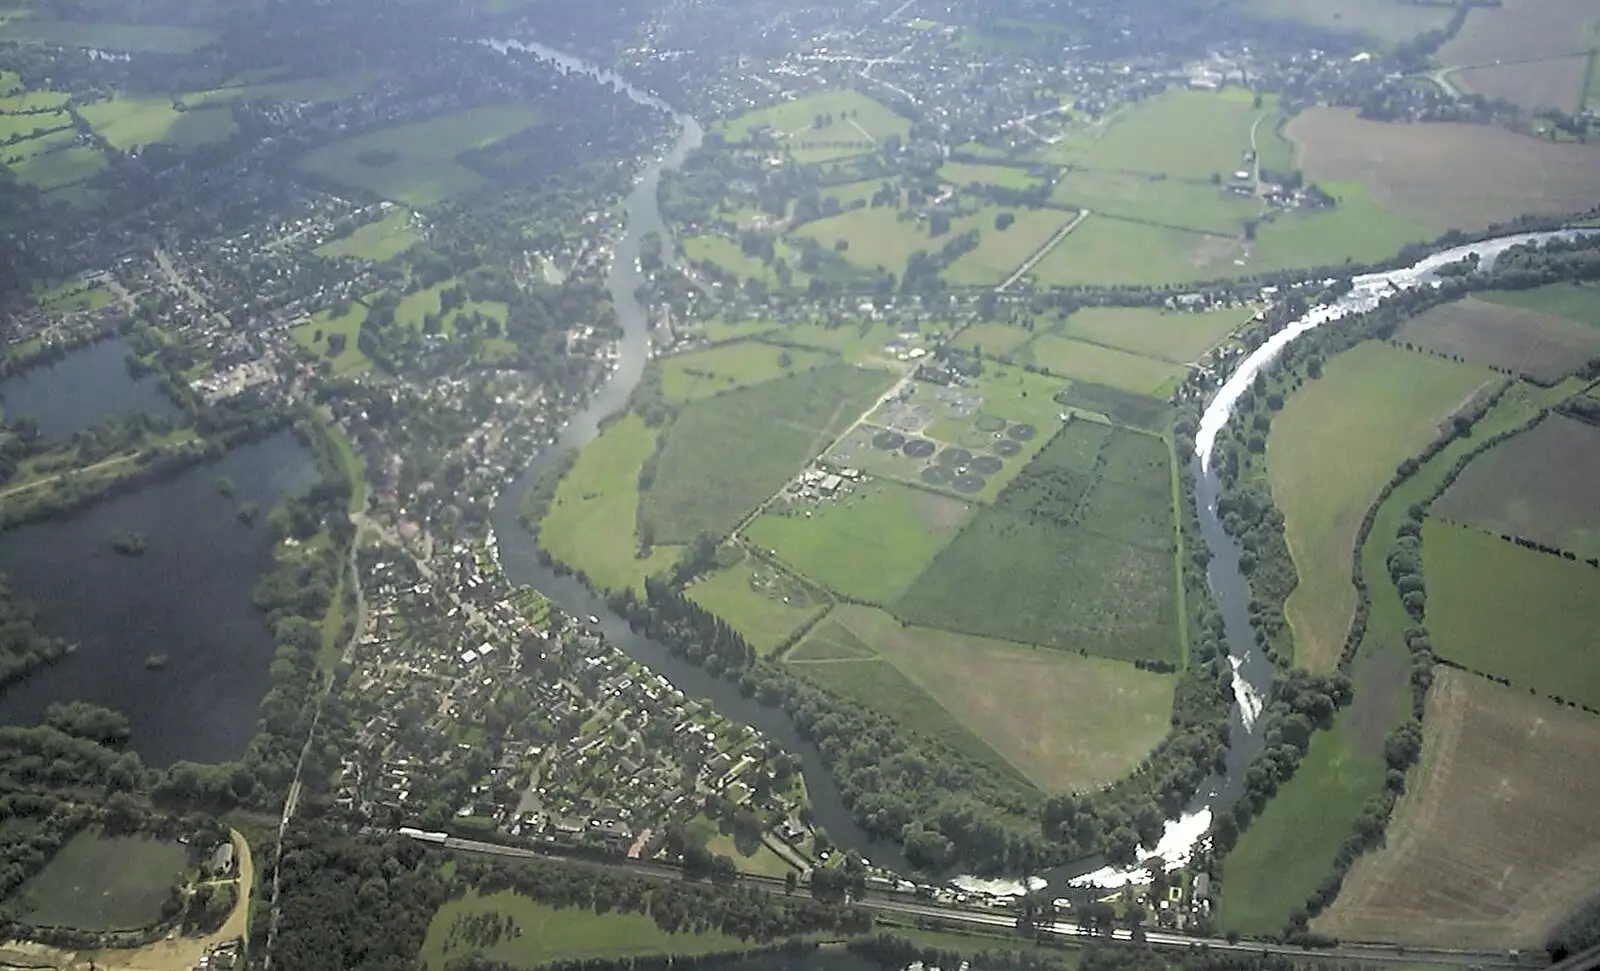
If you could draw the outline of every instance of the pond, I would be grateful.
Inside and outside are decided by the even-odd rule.
[[[180,412],[162,392],[154,376],[136,380],[129,374],[125,362],[131,350],[122,338],[111,338],[88,345],[55,362],[36,366],[0,382],[0,413],[7,419],[26,417],[35,418],[45,439],[62,439],[115,415],[142,411],[157,417],[176,417]]]

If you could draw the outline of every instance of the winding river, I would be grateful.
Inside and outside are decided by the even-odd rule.
[[[670,113],[680,129],[673,148],[645,169],[625,201],[626,223],[608,268],[607,285],[623,335],[616,367],[583,410],[566,424],[556,445],[533,461],[499,499],[492,520],[502,566],[511,582],[535,587],[573,616],[597,616],[606,639],[692,696],[708,699],[724,716],[753,726],[799,757],[817,820],[839,847],[856,850],[877,864],[904,871],[911,869],[896,845],[871,838],[853,819],[816,748],[802,738],[785,712],[742,696],[737,687],[672,654],[663,644],[638,634],[579,581],[540,564],[532,535],[517,522],[519,501],[557,454],[591,442],[605,418],[623,409],[649,358],[648,317],[636,294],[644,279],[638,264],[642,239],[652,231],[660,235],[665,263],[674,262],[673,239],[664,226],[657,200],[661,171],[677,167],[703,140],[701,124],[613,73],[535,42],[489,41],[494,49],[528,52],[568,70],[588,73],[636,101]],[[1433,283],[1438,267],[1477,252],[1485,269],[1509,246],[1571,234],[1556,232],[1507,236],[1436,253],[1407,268],[1355,277],[1352,290],[1335,302],[1312,309],[1242,360],[1208,405],[1202,417],[1195,457],[1196,500],[1203,537],[1212,554],[1207,575],[1224,619],[1236,702],[1231,718],[1232,741],[1223,771],[1205,782],[1182,817],[1169,823],[1160,844],[1142,856],[1159,855],[1171,864],[1183,860],[1208,827],[1213,811],[1230,808],[1242,793],[1244,770],[1262,744],[1254,730],[1272,674],[1272,663],[1256,650],[1248,615],[1249,589],[1239,568],[1240,547],[1225,533],[1216,511],[1220,483],[1210,465],[1216,438],[1244,389],[1290,342],[1315,327],[1373,307],[1391,290]],[[1147,871],[1101,869],[1082,875],[1082,867],[1064,867],[1047,876],[1051,885],[1067,882],[1115,886]]]

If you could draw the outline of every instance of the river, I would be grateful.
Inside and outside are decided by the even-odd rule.
[[[142,411],[158,418],[176,417],[179,413],[152,376],[135,380],[125,367],[129,349],[122,338],[107,338],[73,351],[57,361],[33,367],[0,383],[0,410],[6,418],[30,417],[36,419],[44,439],[60,439],[89,427],[111,415]]]
[[[897,845],[871,839],[855,822],[815,747],[803,740],[785,713],[742,696],[736,687],[671,654],[663,644],[638,635],[580,582],[541,565],[532,535],[516,519],[520,499],[559,453],[591,442],[605,418],[623,409],[650,356],[647,313],[635,294],[644,280],[637,263],[643,236],[655,231],[663,241],[663,261],[673,263],[672,240],[663,223],[656,196],[662,170],[677,167],[702,140],[703,128],[693,119],[611,72],[534,42],[492,41],[491,47],[529,52],[571,71],[587,72],[637,101],[671,113],[680,129],[675,145],[660,159],[647,167],[626,199],[626,223],[607,274],[607,285],[623,332],[617,366],[585,408],[565,426],[556,445],[534,461],[501,496],[492,518],[503,569],[511,582],[533,586],[574,616],[597,616],[607,639],[690,695],[710,700],[722,715],[757,728],[799,757],[817,820],[839,847],[856,850],[875,863],[899,870],[911,869]],[[1351,291],[1332,304],[1316,307],[1243,359],[1203,412],[1195,458],[1196,499],[1202,534],[1212,554],[1207,576],[1224,619],[1236,702],[1230,718],[1231,740],[1223,772],[1207,779],[1181,818],[1169,822],[1158,847],[1141,851],[1142,859],[1157,855],[1174,865],[1184,860],[1208,828],[1213,812],[1230,808],[1242,794],[1245,769],[1262,744],[1254,726],[1271,682],[1273,665],[1256,647],[1248,612],[1249,588],[1239,568],[1240,548],[1225,532],[1215,510],[1220,486],[1210,462],[1216,438],[1244,389],[1295,338],[1320,325],[1372,307],[1390,290],[1430,283],[1438,267],[1478,252],[1485,270],[1509,246],[1564,234],[1540,233],[1502,237],[1433,254],[1411,267],[1356,277]],[[1045,875],[1049,884],[1121,885],[1147,871],[1080,867],[1062,867]]]

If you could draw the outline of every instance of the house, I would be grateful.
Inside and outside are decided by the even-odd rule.
[[[213,876],[220,877],[232,876],[234,866],[234,848],[231,842],[223,842],[212,853],[209,865],[209,869]]]

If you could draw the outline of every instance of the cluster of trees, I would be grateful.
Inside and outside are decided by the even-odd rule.
[[[0,819],[8,820],[8,825],[0,829],[0,900],[6,899],[44,866],[60,847],[92,817],[89,809],[53,795],[20,791],[0,794]]]
[[[627,618],[634,629],[669,645],[674,650],[714,674],[738,675],[754,662],[757,653],[746,639],[720,618],[689,598],[666,580],[652,577],[645,580],[645,598],[641,601],[628,589],[612,597],[612,607]]]
[[[37,628],[38,614],[37,607],[30,601],[14,593],[4,579],[0,577],[0,693],[9,685],[26,677],[29,673],[66,655],[69,649],[66,642],[46,635]]]

